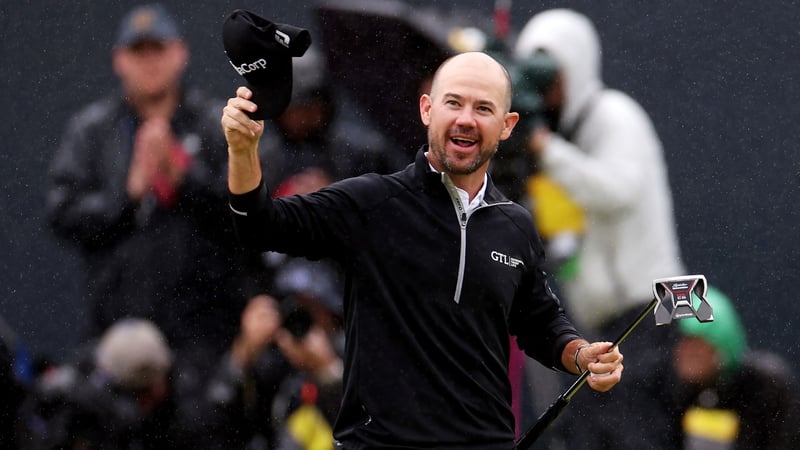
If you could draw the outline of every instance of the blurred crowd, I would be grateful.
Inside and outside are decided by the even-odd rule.
[[[259,449],[332,448],[332,427],[338,408],[343,367],[342,282],[336,266],[275,253],[257,253],[236,244],[227,203],[225,142],[218,121],[224,104],[184,80],[191,54],[177,19],[160,3],[133,8],[122,20],[110,54],[119,87],[74,114],[51,161],[46,210],[53,232],[81,252],[86,270],[84,296],[90,310],[84,345],[57,361],[24,354],[10,327],[3,327],[4,411],[3,448],[131,448],[242,448]],[[367,172],[389,173],[406,164],[385,151],[381,135],[343,118],[318,48],[312,48],[294,63],[291,105],[274,121],[264,150],[278,177],[265,181],[275,196],[308,193],[344,177]]]
[[[339,406],[345,344],[342,332],[344,282],[336,265],[275,253],[256,253],[238,245],[228,216],[225,143],[218,123],[223,104],[183,81],[190,55],[177,21],[161,5],[144,5],[124,16],[113,45],[112,62],[121,87],[75,113],[52,160],[46,208],[53,231],[83,254],[86,271],[84,295],[91,311],[84,344],[59,361],[49,361],[28,353],[11,326],[0,321],[0,449],[153,449],[158,448],[333,449],[332,429]],[[547,247],[553,281],[569,313],[587,336],[611,340],[651,298],[652,279],[683,274],[662,147],[646,112],[626,94],[606,87],[600,77],[600,43],[589,19],[569,10],[553,10],[534,16],[511,48],[504,50],[490,42],[483,47],[508,63],[516,91],[513,105],[524,115],[516,137],[502,144],[491,174],[511,199],[529,207]],[[544,448],[683,448],[687,449],[790,448],[799,445],[789,420],[799,412],[794,377],[780,356],[748,348],[745,331],[736,313],[735,299],[712,288],[713,325],[684,321],[668,330],[640,330],[623,349],[627,378],[610,393],[581,397],[575,408],[595,408],[591,414],[569,413],[537,444]],[[320,47],[314,44],[303,57],[294,59],[292,102],[279,118],[268,122],[261,151],[275,177],[263,180],[275,197],[309,193],[341,179],[369,172],[390,173],[407,166],[412,149],[398,149],[389,138],[344,114]],[[529,367],[512,352],[511,364],[518,426],[531,422],[569,381],[549,369]]]

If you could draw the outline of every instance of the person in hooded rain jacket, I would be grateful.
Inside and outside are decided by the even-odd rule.
[[[573,276],[557,280],[566,308],[575,322],[595,338],[614,340],[652,300],[652,280],[660,278],[685,275],[685,268],[680,256],[669,180],[661,142],[650,118],[643,108],[626,93],[607,87],[601,78],[601,48],[597,31],[588,17],[569,9],[552,9],[534,15],[522,29],[515,46],[515,57],[519,62],[543,52],[556,62],[557,76],[544,92],[546,125],[531,132],[526,143],[539,168],[579,206],[585,215],[585,227],[579,241]],[[674,338],[669,329],[641,326],[622,344],[626,357],[637,363],[626,366],[626,384],[615,391],[615,395],[582,400],[592,405],[596,402],[610,410],[609,414],[581,413],[592,409],[572,409],[579,419],[571,421],[569,436],[576,436],[573,448],[653,448],[659,440],[643,433],[623,435],[617,431],[621,420],[615,414],[635,415],[640,430],[665,421],[661,408],[647,407],[652,402],[663,401],[664,377],[668,371],[667,349]],[[628,407],[641,404],[643,413],[629,414]],[[588,438],[578,437],[578,428],[591,434]],[[615,446],[603,447],[601,442],[615,442]]]

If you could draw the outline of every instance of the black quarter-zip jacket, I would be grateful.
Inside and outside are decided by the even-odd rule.
[[[543,364],[563,371],[560,358],[566,344],[579,336],[549,286],[542,268],[544,250],[528,211],[505,198],[489,181],[483,204],[468,217],[448,176],[430,171],[424,146],[408,168],[390,175],[369,174],[338,182],[309,195],[271,199],[263,187],[242,195],[231,195],[231,207],[240,239],[256,247],[314,259],[326,257],[339,261],[347,274],[344,296],[346,351],[342,407],[335,426],[335,436],[347,449],[392,448],[513,449],[514,420],[510,407],[511,390],[507,372],[510,333],[516,336],[519,347]]]

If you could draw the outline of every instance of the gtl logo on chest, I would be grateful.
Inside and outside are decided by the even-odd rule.
[[[496,251],[491,251],[491,258],[493,261],[501,263],[510,267],[515,268],[523,264],[522,260],[518,259]]]

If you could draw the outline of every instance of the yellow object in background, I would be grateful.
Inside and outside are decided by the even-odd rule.
[[[304,404],[294,411],[287,420],[287,425],[291,435],[300,446],[305,450],[333,450],[333,433],[331,427],[316,406],[308,404]]]
[[[739,431],[739,417],[734,411],[717,409],[705,409],[697,407],[692,407],[684,414],[683,421],[684,434],[691,437],[704,439],[720,443],[732,443],[736,438]]]
[[[557,281],[566,281],[574,278],[580,270],[579,252],[580,238],[583,234],[586,226],[586,221],[584,212],[555,181],[542,173],[538,173],[529,177],[526,182],[526,192],[531,204],[530,209],[537,228],[542,238],[545,242],[549,260],[552,266],[552,273]]]
[[[526,184],[527,193],[533,204],[533,217],[538,230],[543,239],[547,240],[557,235],[567,232],[577,235],[583,234],[586,223],[585,216],[582,210],[566,193],[562,188],[546,175],[540,173],[529,177]]]

